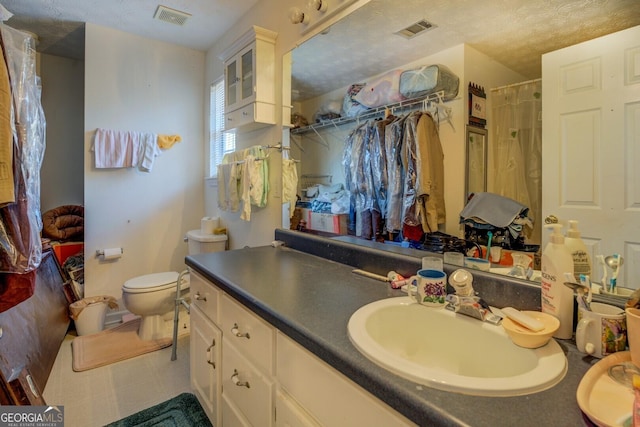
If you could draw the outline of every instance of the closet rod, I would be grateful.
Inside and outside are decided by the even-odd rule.
[[[507,88],[519,86],[523,85],[537,82],[541,81],[541,78],[536,78],[538,79],[534,79],[526,81],[502,86],[490,89],[491,91],[495,91]]]

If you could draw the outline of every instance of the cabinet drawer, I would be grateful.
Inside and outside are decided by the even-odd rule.
[[[391,408],[387,404],[376,398],[282,333],[278,332],[277,337],[277,379],[282,387],[302,406],[323,425],[338,427],[342,426],[349,427],[353,425],[354,420],[358,420],[358,425],[387,427],[394,426],[406,426],[415,425]]]
[[[266,126],[275,124],[275,105],[259,102],[253,102],[238,109],[225,114],[225,130],[230,130],[239,128],[243,128],[245,130],[254,130]]]
[[[232,298],[223,293],[221,301],[221,327],[223,331],[223,336],[229,340],[236,348],[256,366],[266,374],[270,375],[274,374],[275,331],[274,328],[242,306]]]
[[[222,388],[224,397],[234,404],[252,425],[268,427],[273,425],[273,409],[274,404],[273,393],[274,386],[272,380],[263,374],[245,358],[241,355],[242,351],[235,348],[223,332],[222,367]]]
[[[209,283],[209,282],[195,271],[191,270],[190,273],[190,292],[191,304],[196,306],[212,321],[217,324],[219,323],[219,310],[218,306],[220,297],[220,291]]]

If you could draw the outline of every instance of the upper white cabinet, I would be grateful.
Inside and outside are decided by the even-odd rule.
[[[257,26],[253,27],[237,40],[223,52],[220,58],[224,61],[225,73],[225,130],[231,130],[241,128],[250,130],[268,125],[275,124],[275,44],[277,33]]]

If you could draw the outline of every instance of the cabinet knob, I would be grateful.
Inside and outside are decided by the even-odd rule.
[[[240,381],[238,372],[235,368],[234,371],[231,377],[232,382],[237,386],[242,387],[250,388],[250,385],[248,381]]]
[[[207,300],[206,296],[204,296],[200,295],[199,291],[194,295],[194,299],[198,301],[202,301],[206,302]]]
[[[237,337],[241,338],[245,337],[244,338],[250,339],[250,336],[248,332],[244,333],[241,333],[237,324],[238,323],[234,323],[233,327],[231,330],[232,334],[233,334]]]

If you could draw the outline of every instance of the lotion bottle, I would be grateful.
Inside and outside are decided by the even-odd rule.
[[[568,220],[569,228],[566,233],[565,244],[572,256],[574,265],[574,270],[573,270],[576,282],[580,284],[580,275],[586,275],[591,277],[591,261],[589,253],[586,246],[581,238],[581,234],[578,228],[578,221],[574,220]]]
[[[542,253],[541,262],[541,300],[542,312],[548,313],[559,319],[560,327],[554,335],[555,338],[564,339],[571,339],[573,335],[573,320],[574,296],[573,289],[564,285],[564,272],[574,272],[573,259],[565,243],[565,239],[561,232],[562,224],[550,224],[545,227],[554,229]]]

